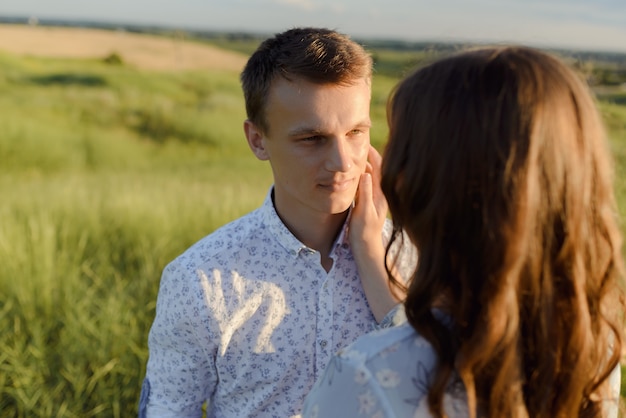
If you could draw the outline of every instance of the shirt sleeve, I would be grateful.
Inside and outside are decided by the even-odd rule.
[[[211,339],[202,331],[207,329],[207,317],[202,290],[196,278],[189,274],[175,261],[166,267],[162,275],[156,309],[156,315],[149,334],[149,358],[139,406],[139,416],[143,418],[186,417],[202,417],[202,405],[212,395],[216,383],[215,356],[211,346]]]

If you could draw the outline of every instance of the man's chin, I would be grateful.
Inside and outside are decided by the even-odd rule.
[[[352,206],[354,201],[354,199],[346,199],[345,201],[339,202],[335,202],[332,206],[330,212],[333,214],[342,214],[349,210]]]

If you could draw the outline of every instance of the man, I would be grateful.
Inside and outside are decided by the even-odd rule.
[[[269,161],[275,179],[262,207],[228,224],[198,242],[166,267],[161,280],[155,319],[149,335],[150,356],[140,402],[140,415],[151,417],[199,417],[206,400],[208,417],[286,417],[299,415],[304,398],[334,352],[390,319],[388,314],[400,298],[371,271],[384,269],[384,242],[381,231],[388,235],[390,224],[385,219],[387,206],[378,187],[380,156],[369,144],[372,59],[360,45],[333,30],[297,27],[265,40],[250,58],[241,76],[248,118],[244,123],[244,132],[252,152],[262,161]],[[404,248],[400,253],[406,267],[415,265],[415,253]]]

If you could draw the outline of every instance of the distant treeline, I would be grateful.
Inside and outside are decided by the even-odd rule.
[[[45,26],[91,28],[109,30],[121,30],[134,33],[142,33],[173,37],[206,42],[245,54],[251,54],[261,41],[273,34],[269,33],[234,31],[201,30],[190,28],[177,28],[155,25],[79,20],[54,19],[18,16],[0,16],[0,23],[27,24]],[[400,75],[423,63],[442,55],[449,54],[464,48],[479,45],[470,43],[426,41],[410,41],[395,39],[356,39],[370,50],[377,64],[378,73],[393,76]],[[602,51],[544,48],[569,60],[573,66],[583,73],[591,86],[615,86],[626,85],[626,53]]]

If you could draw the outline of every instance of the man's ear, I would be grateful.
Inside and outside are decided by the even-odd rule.
[[[250,148],[255,155],[258,159],[264,161],[269,160],[269,156],[266,149],[264,145],[265,137],[263,133],[253,122],[248,119],[246,119],[243,126],[247,141]]]

